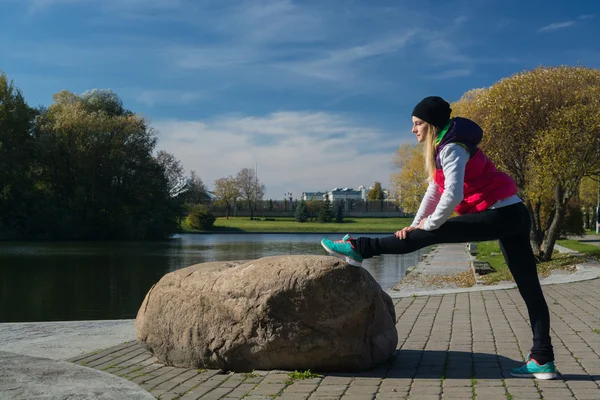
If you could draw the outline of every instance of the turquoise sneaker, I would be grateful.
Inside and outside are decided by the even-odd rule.
[[[511,370],[511,375],[515,377],[534,378],[545,380],[555,379],[558,375],[554,362],[548,362],[544,365],[540,365],[535,359],[531,358],[528,353],[527,359],[527,363],[522,366]]]
[[[336,241],[332,241],[328,239],[322,239],[321,243],[325,250],[330,254],[336,257],[344,259],[347,263],[353,266],[360,267],[362,266],[363,257],[354,249],[352,242],[353,238],[347,233],[342,240]]]

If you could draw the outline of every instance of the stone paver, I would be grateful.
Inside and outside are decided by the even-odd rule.
[[[158,399],[280,399],[285,400],[342,399],[346,400],[373,399],[412,399],[416,400],[471,399],[561,399],[600,400],[600,280],[544,286],[544,291],[551,311],[552,331],[558,366],[561,373],[560,379],[549,381],[513,378],[509,375],[510,368],[521,364],[531,344],[531,334],[525,306],[518,292],[514,289],[399,298],[394,300],[397,317],[399,343],[395,357],[384,366],[360,373],[328,373],[312,379],[291,381],[285,371],[255,371],[251,373],[227,373],[216,370],[188,370],[163,366],[133,341],[96,353],[80,357],[70,361],[129,378]]]

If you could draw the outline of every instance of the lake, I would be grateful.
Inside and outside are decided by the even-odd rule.
[[[253,234],[188,234],[176,235],[173,239],[153,242],[0,242],[0,322],[121,319],[135,318],[139,307],[149,288],[166,273],[201,262],[254,259],[266,256],[289,254],[306,254],[327,255],[320,243],[320,238],[340,239],[341,234],[273,234],[257,233]],[[427,249],[405,255],[386,255],[363,261],[363,265],[384,289],[391,288],[404,277],[405,270],[416,264]],[[363,236],[377,237],[381,235],[368,234]]]

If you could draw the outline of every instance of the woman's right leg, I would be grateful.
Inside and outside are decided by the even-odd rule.
[[[395,235],[379,238],[372,238],[362,237],[355,239],[355,250],[359,252],[363,258],[369,258],[377,255],[388,254],[406,254],[430,245],[444,243],[459,243],[479,241],[495,240],[512,235],[516,232],[523,230],[523,215],[529,218],[526,208],[521,202],[513,205],[496,209],[487,210],[479,213],[462,215],[448,220],[437,229],[433,231],[426,231],[419,229],[409,232],[406,239],[398,239]]]

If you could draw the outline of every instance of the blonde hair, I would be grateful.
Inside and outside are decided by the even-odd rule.
[[[435,177],[436,171],[435,151],[436,147],[436,143],[437,135],[440,130],[433,125],[429,123],[425,122],[427,129],[426,139],[425,140],[423,150],[423,155],[425,162],[425,170],[428,176],[428,181],[433,181]]]

